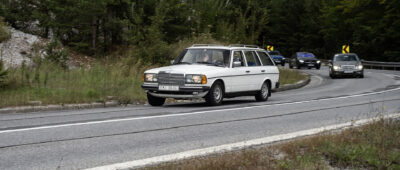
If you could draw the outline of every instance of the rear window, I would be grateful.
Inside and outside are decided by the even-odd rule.
[[[269,57],[265,52],[257,51],[257,53],[259,56],[263,65],[265,66],[269,66],[274,65],[270,58]]]

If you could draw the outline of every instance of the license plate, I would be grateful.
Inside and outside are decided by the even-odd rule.
[[[275,60],[276,63],[280,63],[282,61],[278,60]]]
[[[314,64],[308,64],[308,66],[314,66]]]
[[[179,91],[179,86],[169,85],[159,85],[159,90],[170,91]]]
[[[345,70],[344,73],[353,73],[353,71],[351,70]]]

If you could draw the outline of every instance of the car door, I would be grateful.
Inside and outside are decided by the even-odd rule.
[[[232,62],[231,66],[232,66],[230,74],[231,90],[233,90],[230,92],[234,92],[247,91],[248,87],[250,84],[249,82],[251,78],[248,77],[247,74],[250,74],[250,70],[248,68],[243,54],[242,51],[238,50],[232,52]],[[234,66],[234,62],[236,61],[238,61],[241,63],[240,66]]]
[[[280,81],[279,80],[279,71],[277,67],[278,66],[275,66],[272,60],[268,54],[266,52],[262,51],[258,51],[256,52],[260,59],[263,66],[261,72],[264,73],[260,79],[265,80],[265,79],[269,79],[271,82],[272,87],[270,89],[275,88],[276,82]],[[259,82],[258,86],[260,89],[263,82],[263,81],[261,82]]]
[[[264,74],[266,70],[262,66],[261,62],[255,51],[251,50],[247,50],[249,51],[244,51],[245,58],[246,60],[248,73],[247,74],[246,79],[248,79],[249,86],[248,87],[246,90],[246,91],[250,91],[259,90],[258,86],[260,85],[261,88],[261,86],[260,82],[264,81],[263,80],[263,74]]]

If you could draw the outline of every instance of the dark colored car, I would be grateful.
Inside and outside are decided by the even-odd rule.
[[[329,61],[329,74],[331,78],[343,77],[344,76],[358,77],[363,78],[364,76],[364,71],[363,66],[357,55],[353,53],[348,53],[350,54],[335,54],[332,61]]]
[[[295,67],[299,69],[302,67],[306,67],[309,69],[313,68],[320,69],[321,65],[321,64],[320,60],[317,59],[314,54],[307,52],[297,52],[290,58],[289,63],[289,68],[291,68]]]
[[[285,58],[280,52],[275,50],[276,51],[268,51],[268,53],[274,61],[277,66],[279,64],[283,66],[285,65]]]

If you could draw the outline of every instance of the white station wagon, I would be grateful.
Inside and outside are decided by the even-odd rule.
[[[279,70],[265,50],[253,45],[234,45],[226,46],[203,44],[198,44],[186,49],[173,61],[171,66],[156,68],[145,71],[143,78],[143,82],[142,88],[146,91],[149,104],[153,106],[162,106],[167,98],[183,99],[198,98],[204,98],[209,105],[220,105],[224,98],[228,98],[240,96],[255,96],[256,101],[266,101],[271,94],[271,89],[279,88]]]

